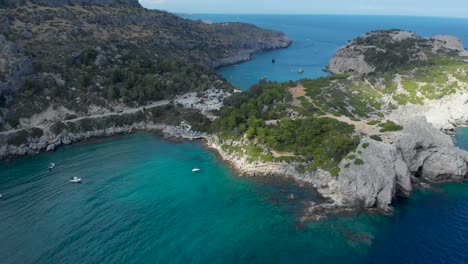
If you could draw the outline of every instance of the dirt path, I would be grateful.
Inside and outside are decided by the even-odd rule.
[[[153,103],[149,105],[142,106],[137,108],[132,108],[126,109],[121,112],[117,112],[117,111],[101,114],[95,115],[85,116],[65,121],[66,122],[75,122],[83,119],[92,118],[98,118],[116,115],[132,114],[142,110],[166,105],[169,104],[170,100],[162,100]]]
[[[161,100],[148,105],[143,106],[136,108],[132,108],[126,109],[120,112],[116,111],[106,113],[102,114],[92,115],[79,117],[77,118],[64,121],[63,122],[67,123],[72,122],[76,122],[85,119],[92,118],[90,119],[112,116],[123,115],[128,114],[132,114],[142,110],[145,108],[147,109],[166,105],[170,103],[170,101],[168,100]],[[8,134],[17,132],[21,130],[33,127],[44,129],[49,125],[45,124],[41,124],[35,126],[20,128],[22,129],[8,130],[9,131],[0,132],[0,135],[8,135]]]
[[[307,99],[315,108],[320,110],[326,114],[322,117],[327,117],[352,125],[360,132],[364,133],[368,135],[376,135],[381,134],[379,127],[375,126],[368,125],[366,120],[354,121],[350,117],[344,116],[340,116],[338,117],[325,111],[315,104],[313,99],[307,95],[305,87],[301,83],[295,87],[292,87],[288,89],[294,99],[293,104],[298,105],[302,105],[298,98],[303,97]]]

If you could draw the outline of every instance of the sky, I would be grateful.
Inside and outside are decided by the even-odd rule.
[[[139,0],[144,7],[151,9],[158,9],[178,13],[192,13],[249,14],[352,14],[377,15],[429,16],[460,17],[468,18],[468,0]]]

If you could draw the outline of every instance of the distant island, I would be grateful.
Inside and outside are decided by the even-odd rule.
[[[423,38],[414,33],[395,29],[370,32],[351,41],[339,49],[326,68],[332,75],[328,77],[281,83],[262,81],[241,93],[215,72],[215,68],[248,60],[254,52],[287,47],[292,43],[283,33],[241,23],[207,23],[187,20],[165,12],[144,9],[135,1],[64,1],[22,1],[6,0],[0,12],[0,40],[3,46],[0,73],[0,159],[55,150],[58,146],[92,138],[143,131],[160,131],[166,137],[196,139],[204,139],[207,146],[214,149],[239,172],[250,176],[265,175],[288,177],[302,183],[310,183],[328,201],[321,204],[309,204],[302,220],[319,219],[324,213],[359,208],[376,209],[384,213],[392,213],[391,203],[396,196],[409,196],[414,188],[430,183],[465,180],[468,176],[468,153],[455,147],[449,135],[455,133],[456,127],[468,123],[468,54],[460,40],[452,36],[438,36]]]

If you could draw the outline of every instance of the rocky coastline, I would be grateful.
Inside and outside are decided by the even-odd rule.
[[[39,137],[28,136],[27,143],[16,145],[3,143],[0,149],[0,159],[6,159],[49,151],[53,151],[58,147],[92,139],[123,135],[142,131],[153,132],[169,140],[203,140],[206,147],[217,152],[222,160],[230,165],[237,174],[253,177],[262,177],[267,176],[282,177],[296,181],[299,185],[306,184],[313,187],[327,201],[323,203],[310,202],[306,208],[302,220],[319,219],[330,213],[347,212],[359,209],[375,210],[390,215],[393,210],[391,205],[396,196],[409,197],[412,191],[423,183],[461,182],[468,179],[468,152],[456,148],[451,137],[446,132],[455,130],[446,130],[442,128],[455,125],[459,126],[468,124],[468,120],[465,116],[458,117],[455,113],[462,113],[467,106],[467,102],[454,95],[451,100],[444,98],[444,104],[450,101],[450,111],[439,111],[438,123],[430,123],[430,115],[442,102],[434,101],[420,109],[426,110],[407,115],[403,114],[408,109],[400,108],[388,114],[389,117],[396,118],[404,126],[403,130],[394,134],[394,139],[391,144],[363,138],[356,152],[365,164],[360,166],[350,165],[344,159],[340,164],[341,171],[338,177],[332,176],[329,172],[321,170],[302,173],[296,169],[301,162],[269,162],[251,161],[247,157],[227,152],[221,145],[240,146],[253,143],[245,139],[241,142],[220,140],[216,135],[211,135],[184,130],[179,127],[156,122],[137,122],[126,125],[75,133],[64,130],[59,133],[53,133],[51,127],[43,128],[44,134]],[[6,135],[18,132],[2,132],[0,139]],[[458,123],[453,123],[454,117]]]
[[[432,101],[422,106],[414,106],[402,107],[389,113],[387,117],[393,118],[403,125],[404,129],[391,135],[391,142],[380,142],[364,137],[355,153],[364,161],[364,165],[349,164],[347,160],[343,160],[339,166],[341,170],[338,177],[332,176],[329,172],[320,170],[313,172],[300,173],[297,169],[299,162],[271,162],[249,161],[248,157],[226,151],[221,145],[226,145],[234,147],[253,143],[245,139],[239,142],[230,140],[224,141],[213,135],[206,138],[206,146],[218,152],[221,159],[229,164],[239,175],[254,176],[279,176],[295,180],[298,184],[307,183],[314,187],[321,196],[329,201],[322,203],[311,202],[304,212],[303,220],[317,220],[330,213],[347,212],[359,209],[374,210],[386,214],[393,214],[392,203],[397,196],[404,197],[409,197],[414,189],[433,184],[449,182],[462,182],[468,179],[468,152],[457,148],[454,144],[451,134],[455,133],[457,127],[468,124],[467,111],[468,101],[463,99],[467,95],[455,95],[450,97]],[[445,111],[438,111],[441,105],[445,106]],[[412,108],[413,112],[408,112],[408,107]],[[430,113],[438,113],[437,118]]]

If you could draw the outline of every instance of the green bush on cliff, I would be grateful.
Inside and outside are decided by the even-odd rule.
[[[399,131],[403,129],[403,127],[399,125],[392,121],[389,120],[384,123],[379,124],[379,127],[383,128],[379,131],[382,132],[390,132]]]

